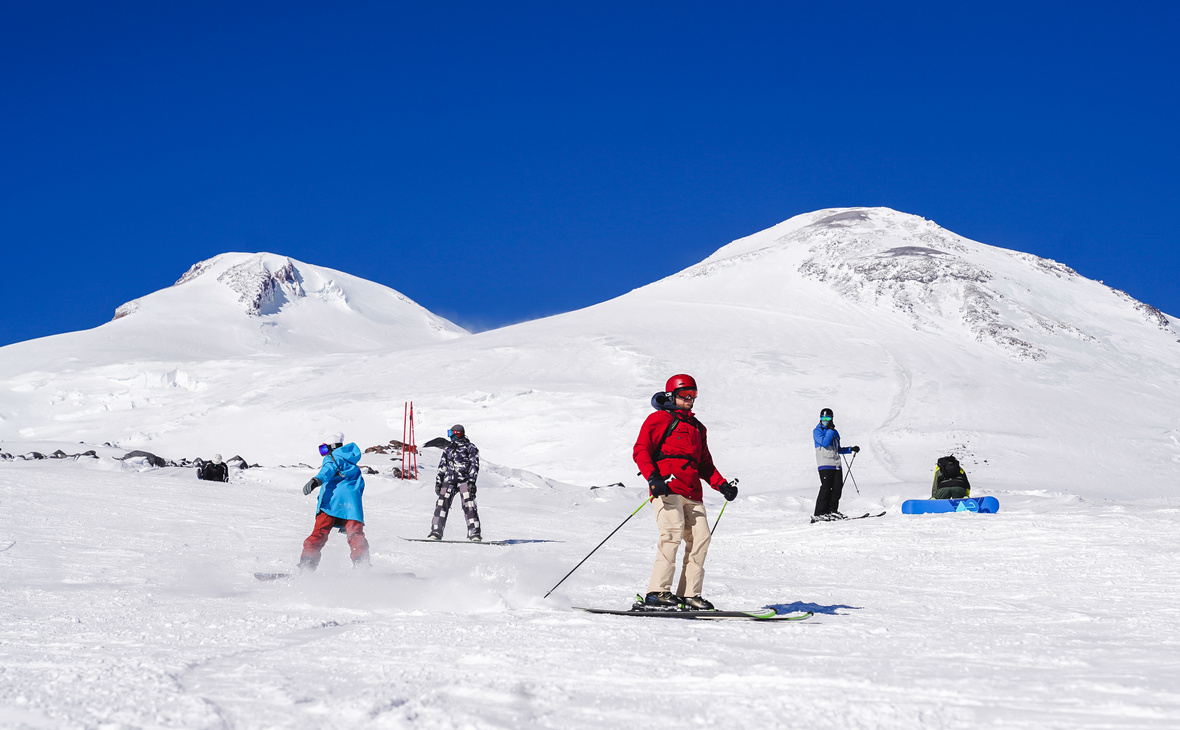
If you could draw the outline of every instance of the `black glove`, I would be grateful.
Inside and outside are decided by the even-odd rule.
[[[318,478],[314,477],[306,483],[303,488],[303,494],[308,495],[322,484]]]
[[[718,486],[718,490],[727,501],[731,501],[735,499],[738,493],[738,488],[728,482],[724,482]]]
[[[472,483],[468,483],[468,492],[469,498],[475,498],[476,494],[476,484]]]
[[[851,446],[850,451],[854,453],[858,453],[860,451],[860,447],[858,446]]]
[[[442,482],[436,482],[435,488],[436,496],[441,497],[443,492],[443,486]]]
[[[653,497],[667,496],[673,493],[671,489],[667,484],[665,478],[656,472],[648,480],[650,495]]]

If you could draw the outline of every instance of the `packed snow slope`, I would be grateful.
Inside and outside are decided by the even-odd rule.
[[[229,484],[196,481],[191,469],[146,469],[111,459],[100,446],[98,459],[0,462],[0,727],[10,730],[97,728],[259,729],[586,729],[650,727],[1065,730],[1180,727],[1180,561],[1180,499],[1120,503],[988,481],[1002,505],[999,514],[902,515],[879,483],[862,482],[861,490],[890,512],[881,518],[811,525],[786,490],[738,495],[717,524],[708,558],[705,595],[722,607],[814,611],[809,621],[787,624],[694,622],[585,614],[570,606],[626,607],[645,588],[654,554],[655,520],[645,507],[547,600],[543,594],[643,502],[645,489],[586,489],[529,478],[494,465],[481,474],[478,499],[485,538],[564,540],[506,547],[405,542],[429,530],[437,450],[425,449],[423,482],[395,480],[371,453],[361,461],[383,471],[366,477],[365,511],[374,567],[353,572],[343,535],[332,534],[318,573],[283,583],[259,583],[252,572],[291,569],[313,521],[315,500],[299,491],[312,470],[261,468],[235,472]],[[456,504],[445,536],[463,537],[462,512]],[[720,500],[712,492],[705,497],[713,520]]]
[[[340,428],[364,447],[401,437],[405,400],[416,404],[419,436],[436,435],[460,421],[490,459],[571,483],[604,484],[635,478],[629,448],[652,395],[672,372],[691,372],[702,384],[698,407],[723,475],[741,477],[747,489],[811,494],[815,482],[811,431],[821,407],[833,407],[845,444],[863,446],[856,464],[858,478],[901,494],[921,495],[938,456],[956,452],[977,484],[1000,481],[1104,497],[1142,498],[1168,495],[1180,479],[1180,372],[1180,332],[1175,319],[1052,261],[964,239],[924,219],[883,208],[817,210],[730,244],[696,266],[623,296],[582,310],[471,336],[401,299],[385,310],[369,304],[372,284],[270,255],[229,254],[195,266],[175,287],[142,298],[138,310],[96,329],[0,348],[0,444],[14,454],[26,440],[106,442],[175,458],[240,453],[253,463],[280,464],[301,461],[326,432]],[[305,296],[289,293],[294,279]]]

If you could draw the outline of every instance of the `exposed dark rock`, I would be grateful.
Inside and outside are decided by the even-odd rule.
[[[57,449],[48,457],[54,459],[63,459],[69,457],[63,450]]]
[[[139,300],[134,300],[121,305],[117,308],[113,317],[112,321],[116,320],[134,313],[138,311],[140,307]]]
[[[423,449],[429,447],[434,448],[445,449],[451,443],[446,439],[442,437],[437,437],[427,442],[423,445]]]
[[[830,228],[835,227],[841,227],[860,222],[869,220],[869,216],[866,212],[859,210],[851,210],[828,216],[812,224],[813,226]]]
[[[398,454],[402,454],[406,449],[405,443],[396,440],[390,440],[389,445],[383,445],[372,446],[365,449],[363,453]],[[415,449],[409,453],[417,453]]]
[[[589,488],[592,490],[598,489],[613,488],[626,488],[626,485],[620,482],[616,482],[608,485],[592,486]]]
[[[236,455],[225,461],[228,466],[239,469],[244,469],[251,468],[245,459],[239,455]]]
[[[171,464],[163,458],[149,452],[139,450],[135,450],[128,453],[119,460],[124,461],[128,459],[142,457],[146,459],[148,463],[154,467],[161,468],[169,466]]]
[[[285,264],[274,271],[270,271],[264,261],[257,257],[252,257],[228,269],[219,276],[217,280],[239,294],[239,301],[245,304],[247,314],[251,316],[262,316],[277,313],[288,301],[305,297],[301,277],[290,258],[285,259]]]

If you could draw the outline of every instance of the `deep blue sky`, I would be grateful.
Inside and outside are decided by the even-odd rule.
[[[0,11],[0,229],[5,268],[0,344],[100,325],[124,302],[171,284],[194,262],[225,251],[272,251],[376,280],[471,329],[489,328],[594,304],[679,270],[727,243],[803,212],[833,206],[885,206],[921,215],[972,239],[1057,259],[1174,315],[1180,315],[1180,255],[1177,251],[1180,151],[1180,12],[1176,3],[691,3],[314,3],[9,2]]]

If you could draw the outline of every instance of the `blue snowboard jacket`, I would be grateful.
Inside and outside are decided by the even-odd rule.
[[[851,453],[850,447],[840,447],[840,434],[835,428],[824,429],[821,421],[813,431],[813,438],[816,451],[817,466],[819,470],[834,469],[841,469],[841,463],[839,455]]]
[[[361,457],[361,451],[355,443],[350,443],[336,449],[324,457],[322,466],[316,477],[322,482],[317,510],[340,519],[364,522],[362,502],[362,497],[365,486],[362,474],[357,464]]]

